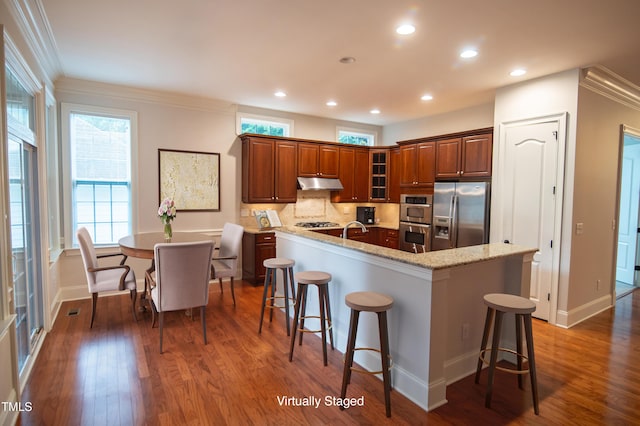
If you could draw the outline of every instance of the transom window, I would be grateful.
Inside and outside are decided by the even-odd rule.
[[[261,116],[243,113],[238,113],[237,118],[237,130],[239,134],[246,133],[261,134],[274,136],[291,137],[293,133],[293,121],[291,120],[273,117]]]
[[[337,130],[337,141],[342,143],[349,144],[367,146],[371,146],[375,145],[375,133],[372,133],[353,129],[339,128]]]
[[[63,104],[63,116],[68,126],[68,140],[70,169],[68,186],[71,191],[69,202],[71,209],[70,221],[73,246],[77,246],[75,231],[80,227],[86,227],[97,245],[115,244],[122,237],[131,233],[132,227],[132,149],[136,115],[132,112],[95,110]]]

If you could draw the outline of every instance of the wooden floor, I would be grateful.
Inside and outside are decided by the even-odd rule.
[[[348,396],[364,397],[364,407],[354,407],[344,410],[324,405],[324,397],[340,396],[342,355],[337,351],[330,354],[328,367],[323,367],[320,339],[309,335],[301,348],[297,346],[292,364],[288,360],[288,342],[282,315],[277,315],[271,325],[267,322],[260,336],[257,332],[262,289],[240,281],[236,286],[237,308],[233,308],[228,290],[221,297],[218,285],[212,286],[207,315],[209,345],[203,345],[200,322],[190,320],[183,311],[166,315],[164,354],[158,352],[158,328],[151,329],[148,314],[133,323],[128,295],[100,299],[94,328],[89,330],[90,300],[65,302],[53,329],[47,336],[21,401],[32,403],[33,411],[21,413],[20,423],[26,425],[148,424],[153,425],[292,424],[406,424],[491,425],[524,424],[555,425],[638,424],[640,420],[640,291],[618,300],[617,307],[567,330],[534,320],[534,331],[540,400],[540,416],[533,415],[530,390],[519,390],[514,375],[497,374],[491,410],[484,407],[485,372],[479,385],[474,384],[471,376],[447,387],[448,404],[427,413],[396,392],[392,392],[392,419],[385,419],[382,386],[378,379],[367,375],[354,375]],[[322,398],[320,408],[280,406],[278,397],[310,397]],[[81,308],[78,316],[65,315],[71,308]]]

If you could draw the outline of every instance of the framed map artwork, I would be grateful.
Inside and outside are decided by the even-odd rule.
[[[168,198],[173,200],[178,211],[220,211],[220,154],[201,152],[158,149],[159,165],[159,201]]]

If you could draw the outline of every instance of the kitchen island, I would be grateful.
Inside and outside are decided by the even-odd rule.
[[[485,293],[500,292],[529,296],[531,262],[537,249],[507,244],[492,244],[418,254],[414,254],[335,237],[293,227],[276,228],[277,242],[277,256],[296,259],[295,271],[318,270],[331,273],[330,298],[336,349],[344,353],[347,337],[350,311],[344,302],[345,295],[354,291],[374,291],[387,294],[394,298],[394,304],[388,315],[393,388],[427,411],[446,403],[446,386],[474,372],[476,366],[486,312],[483,297]],[[379,348],[376,316],[361,315],[357,346]],[[379,370],[379,355],[359,350],[354,361],[370,371]],[[318,315],[317,295],[312,291],[308,293],[307,315]],[[513,329],[506,328],[502,346],[514,347]],[[308,328],[318,326],[310,318]]]

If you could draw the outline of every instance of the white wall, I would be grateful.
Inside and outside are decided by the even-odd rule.
[[[497,156],[500,124],[509,122],[547,116],[551,114],[567,113],[564,193],[562,227],[562,239],[560,249],[560,273],[557,297],[557,311],[566,311],[568,307],[569,275],[570,269],[573,197],[577,106],[580,69],[574,69],[567,71],[509,86],[498,89],[496,93],[494,120],[494,163]],[[501,203],[499,184],[499,177],[494,171],[492,198],[492,210],[497,211]],[[491,229],[498,229],[497,217],[492,215]],[[496,238],[492,233],[492,242]]]

